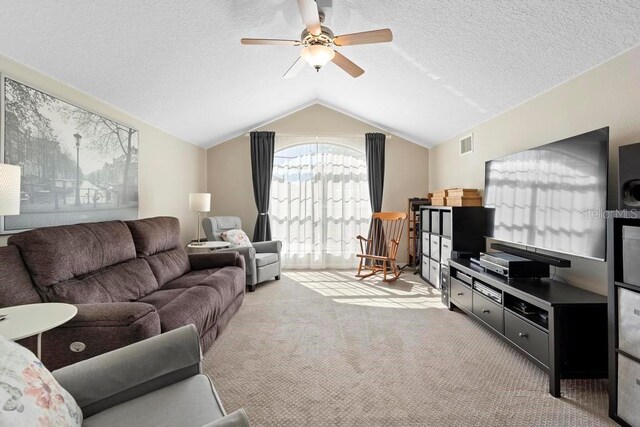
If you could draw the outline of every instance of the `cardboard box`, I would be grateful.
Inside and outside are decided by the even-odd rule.
[[[447,190],[440,190],[438,191],[434,191],[432,194],[432,198],[437,199],[445,199],[443,198],[447,197]]]
[[[433,197],[432,196],[431,202],[432,206],[446,206],[445,201],[447,200],[443,197],[441,198]]]
[[[447,206],[482,206],[482,197],[476,196],[478,197],[447,197],[445,201]]]
[[[480,197],[479,191],[476,189],[470,189],[457,188],[453,189],[449,189],[447,193],[448,198],[449,197]]]

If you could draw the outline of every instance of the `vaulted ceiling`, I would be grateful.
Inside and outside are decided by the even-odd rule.
[[[393,29],[393,43],[345,47],[338,49],[367,71],[355,80],[331,63],[317,73],[309,66],[291,81],[280,78],[300,53],[300,47],[241,46],[240,37],[298,38],[303,28],[296,0],[179,0],[132,1],[128,0],[74,1],[68,0],[0,0],[0,52],[88,93],[196,145],[209,147],[316,101],[351,114],[416,143],[430,147],[640,44],[640,3],[636,0],[515,1],[421,0],[408,1],[364,0],[317,0],[327,15],[325,25],[340,34],[383,28]]]

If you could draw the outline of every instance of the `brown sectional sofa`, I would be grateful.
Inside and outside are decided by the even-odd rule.
[[[131,221],[112,221],[36,229],[11,236],[6,247],[0,247],[0,307],[43,302],[66,302],[78,306],[78,314],[69,322],[42,335],[43,361],[49,369],[56,369],[188,324],[196,325],[204,351],[209,347],[242,304],[245,287],[245,273],[244,258],[235,252],[188,255],[181,244],[179,221],[171,216]],[[71,351],[70,345],[75,342],[85,343],[86,349],[80,352]],[[35,344],[32,339],[24,342],[29,346]]]

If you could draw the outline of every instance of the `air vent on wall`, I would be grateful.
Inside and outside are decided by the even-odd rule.
[[[460,155],[468,154],[469,153],[473,152],[474,149],[473,144],[473,134],[470,134],[460,139]]]

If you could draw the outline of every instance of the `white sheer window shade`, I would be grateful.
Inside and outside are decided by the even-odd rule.
[[[371,215],[364,148],[364,137],[350,137],[276,136],[276,150],[271,191],[270,212],[273,238],[283,241],[282,262],[285,269],[346,269],[355,267],[359,249],[356,236],[367,234]]]

